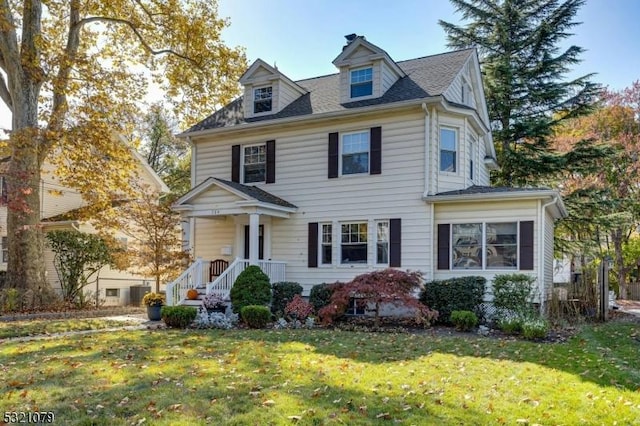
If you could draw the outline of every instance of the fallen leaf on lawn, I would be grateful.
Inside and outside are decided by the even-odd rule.
[[[178,403],[169,406],[169,410],[174,411],[179,411],[181,409],[182,405],[183,404]]]
[[[275,401],[273,400],[267,400],[263,401],[262,405],[265,406],[271,406],[275,405]]]
[[[377,415],[376,414],[376,418],[383,418],[387,420],[391,418],[389,413],[387,412],[383,413],[381,413]]]
[[[293,416],[288,416],[288,419],[296,421],[298,421],[302,419],[302,416],[296,415],[291,415]]]

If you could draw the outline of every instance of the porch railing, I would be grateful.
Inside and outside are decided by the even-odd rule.
[[[207,293],[215,293],[228,300],[231,289],[239,274],[243,271],[250,265],[249,260],[245,259],[236,258],[223,273],[212,282],[207,284]],[[258,265],[261,269],[269,278],[271,283],[284,281],[286,277],[286,263],[279,261],[269,261],[259,260]]]
[[[166,286],[166,301],[167,305],[172,306],[182,303],[186,298],[186,294],[189,289],[203,286],[203,260],[197,257],[196,261],[175,280]]]

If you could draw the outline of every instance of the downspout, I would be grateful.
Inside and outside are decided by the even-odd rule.
[[[546,213],[547,206],[555,205],[558,201],[559,197],[555,195],[552,200],[542,205],[540,211],[541,215],[539,235],[539,240],[540,242],[538,250],[538,260],[539,264],[538,271],[538,275],[541,279],[543,284],[543,291],[546,290],[544,270],[545,258],[544,254],[545,244]],[[540,309],[542,313],[544,312],[546,299],[546,293],[541,295],[540,302]]]
[[[424,123],[424,129],[425,133],[424,137],[425,157],[425,164],[424,168],[425,176],[425,187],[424,194],[425,196],[430,195],[430,189],[429,185],[430,179],[430,169],[431,151],[429,143],[430,125],[430,117],[428,109],[427,104],[423,102],[421,106],[425,114]]]
[[[428,278],[429,282],[434,280],[435,268],[434,266],[435,252],[434,248],[436,246],[433,244],[435,240],[434,235],[435,237],[435,204],[430,202],[430,220],[431,238],[430,251],[431,255],[430,258],[430,265]]]
[[[197,149],[191,138],[192,137],[187,136],[187,140],[189,144],[191,149],[190,178],[190,182],[191,188],[195,188],[196,161],[195,163]],[[188,241],[188,250],[192,257],[194,256],[195,242],[195,217],[189,217],[188,232],[189,232]]]

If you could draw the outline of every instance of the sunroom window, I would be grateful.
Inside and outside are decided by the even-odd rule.
[[[451,234],[452,242],[451,247],[453,260],[452,265],[453,269],[516,269],[518,265],[518,222],[505,222],[503,223],[475,223],[453,224]]]

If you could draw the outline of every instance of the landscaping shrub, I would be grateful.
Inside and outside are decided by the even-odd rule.
[[[267,324],[271,318],[271,313],[268,307],[260,305],[250,305],[242,307],[241,312],[241,317],[244,322],[251,328],[264,328]]]
[[[463,310],[457,310],[451,312],[450,319],[455,326],[457,330],[468,331],[477,326],[478,322],[478,318],[474,312]]]
[[[332,295],[334,291],[344,284],[340,282],[333,283],[324,283],[313,286],[310,292],[309,301],[314,308],[317,313],[321,309],[329,304]]]
[[[521,317],[517,316],[505,316],[507,317],[499,318],[497,324],[499,329],[509,334],[519,334],[522,330],[522,325],[523,321]]]
[[[536,339],[541,339],[546,337],[549,327],[547,321],[541,318],[534,319],[528,319],[523,321],[521,326],[522,330],[522,334],[524,338],[531,340]]]
[[[232,329],[238,323],[238,315],[233,313],[228,315],[218,312],[213,312],[209,313],[206,309],[202,308],[198,310],[197,318],[193,321],[196,328],[206,329],[210,328],[217,329]]]
[[[497,310],[498,317],[500,318],[513,313],[523,317],[528,317],[535,313],[532,302],[533,300],[533,285],[535,281],[534,277],[524,274],[503,274],[501,275],[496,275],[493,280],[493,303]]]
[[[190,306],[162,306],[161,311],[162,319],[168,327],[179,328],[186,328],[195,320],[197,313],[197,308]]]
[[[285,309],[285,314],[288,316],[301,321],[305,321],[313,312],[313,307],[310,303],[305,300],[298,294],[294,296],[292,301],[288,303]]]
[[[247,267],[244,271],[239,274],[230,292],[230,297],[234,313],[240,313],[243,307],[250,305],[263,305],[268,306],[271,301],[271,288],[268,276],[256,265],[252,265]]]
[[[422,275],[418,272],[408,272],[389,268],[359,275],[351,281],[335,289],[328,305],[320,309],[318,313],[323,323],[329,324],[344,314],[352,297],[357,296],[363,303],[373,305],[375,309],[374,323],[377,328],[379,326],[380,308],[383,304],[406,307],[414,310],[418,313],[417,318],[424,323],[429,322],[437,313],[431,310],[414,297],[414,291],[422,288]]]
[[[302,286],[298,283],[294,282],[278,282],[272,284],[272,293],[271,312],[277,317],[281,317],[284,313],[287,304],[293,300],[296,295],[301,295],[303,290]]]
[[[427,282],[420,296],[420,301],[432,309],[437,310],[439,314],[437,322],[445,324],[450,324],[451,320],[450,316],[453,311],[469,311],[474,312],[479,316],[481,316],[480,306],[483,301],[486,279],[479,276],[468,276]]]

